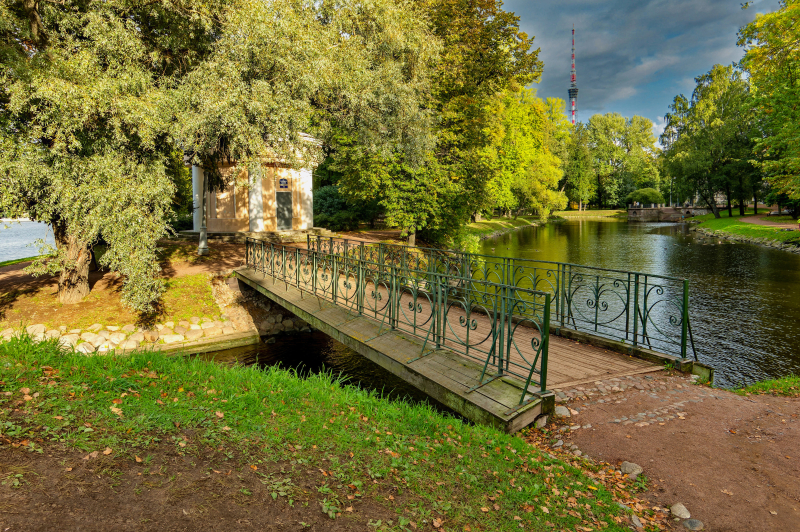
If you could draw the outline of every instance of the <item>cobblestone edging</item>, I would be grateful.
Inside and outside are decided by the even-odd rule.
[[[62,346],[73,348],[80,353],[88,354],[115,351],[129,352],[147,346],[166,346],[174,347],[204,339],[219,339],[222,343],[228,336],[249,331],[256,332],[261,336],[272,336],[283,332],[310,331],[309,325],[279,306],[249,294],[244,294],[223,276],[210,277],[214,299],[221,311],[217,316],[192,317],[187,320],[165,320],[148,327],[133,324],[117,325],[106,325],[97,323],[85,328],[77,328],[66,325],[50,328],[43,324],[35,324],[17,328],[8,328],[0,332],[0,341],[6,341],[25,332],[37,341],[57,339]]]
[[[747,237],[742,235],[738,235],[720,230],[713,231],[698,227],[693,230],[709,237],[719,238],[732,242],[753,244],[798,254],[800,254],[800,245],[789,244],[779,241],[767,238],[757,237]]]

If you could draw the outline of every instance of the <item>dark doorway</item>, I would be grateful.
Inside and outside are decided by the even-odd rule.
[[[292,230],[292,192],[276,192],[277,225],[277,230]]]

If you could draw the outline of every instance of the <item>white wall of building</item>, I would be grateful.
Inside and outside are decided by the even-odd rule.
[[[192,183],[193,205],[193,230],[199,232],[202,224],[202,206],[203,182],[204,173],[203,169],[194,165],[192,167]]]

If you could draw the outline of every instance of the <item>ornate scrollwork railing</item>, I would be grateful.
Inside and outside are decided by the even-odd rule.
[[[357,257],[389,267],[432,275],[445,274],[457,279],[461,287],[471,286],[475,291],[497,286],[545,292],[551,295],[551,317],[555,326],[572,329],[686,358],[690,349],[697,360],[689,318],[689,285],[686,279],[565,263],[464,253],[457,251],[308,236],[308,248],[334,255]]]
[[[246,242],[246,263],[248,267],[272,279],[331,302],[348,310],[379,322],[381,331],[399,330],[423,339],[422,350],[416,360],[438,350],[445,349],[477,362],[483,367],[478,386],[500,376],[514,377],[523,383],[520,405],[530,397],[532,387],[543,393],[546,389],[551,294],[530,289],[501,285],[433,270],[425,258],[386,254],[384,263],[373,261],[373,253],[338,245],[321,249],[305,249],[283,246],[249,238]]]

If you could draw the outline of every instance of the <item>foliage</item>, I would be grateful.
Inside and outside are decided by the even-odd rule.
[[[774,189],[800,199],[800,0],[781,0],[779,9],[770,13],[758,15],[754,21],[740,29],[738,44],[747,48],[741,64],[747,71],[757,107],[762,134],[755,136],[755,152],[763,170]]]
[[[636,202],[643,204],[664,204],[665,200],[662,194],[654,188],[642,188],[630,193],[626,198],[626,204],[630,205]]]
[[[649,119],[637,115],[627,119],[616,112],[603,115],[598,114],[591,117],[588,124],[588,133],[597,184],[596,188],[597,202],[600,207],[621,205],[626,195],[637,188],[650,187],[657,187],[660,181],[660,177],[656,162],[658,151],[652,130],[653,124]]]
[[[716,194],[725,191],[730,201],[733,186],[738,186],[742,204],[748,196],[745,191],[758,179],[756,168],[750,161],[754,125],[751,99],[747,83],[740,72],[729,66],[716,65],[708,73],[696,78],[697,85],[690,100],[682,95],[676,96],[667,116],[667,122],[661,141],[664,148],[665,164],[671,174],[678,180],[684,196],[696,194],[711,208],[715,216],[719,217]]]
[[[169,446],[173,455],[190,459],[211,448],[224,450],[233,460],[228,463],[243,475],[270,469],[321,471],[317,493],[329,506],[357,497],[367,499],[375,495],[373,486],[379,485],[403,494],[394,504],[402,504],[403,514],[423,527],[422,520],[444,522],[452,529],[463,529],[466,525],[492,531],[540,530],[552,523],[557,529],[600,528],[610,531],[626,530],[624,515],[611,494],[616,484],[598,482],[602,475],[574,458],[566,462],[540,450],[520,438],[434,411],[430,405],[388,400],[373,392],[346,385],[325,372],[302,379],[293,372],[274,367],[227,367],[191,357],[164,357],[155,352],[123,356],[89,357],[60,349],[55,341],[36,343],[25,337],[0,344],[0,376],[9,395],[0,397],[0,420],[6,437],[81,450],[91,463],[93,450],[106,449],[110,455],[127,458],[133,468],[159,446]],[[265,478],[277,496],[294,495],[295,502],[312,497],[306,490],[292,489],[284,478]],[[39,385],[44,375],[51,386]]]
[[[0,210],[11,216],[28,215],[53,226],[58,249],[56,254],[29,267],[33,273],[60,273],[59,290],[63,302],[77,302],[88,292],[89,248],[101,239],[110,245],[103,264],[124,276],[124,299],[133,309],[150,310],[163,291],[155,249],[156,241],[167,234],[167,222],[174,200],[186,207],[186,176],[175,154],[178,146],[207,170],[210,190],[224,185],[216,164],[225,161],[256,168],[265,157],[276,157],[293,164],[321,159],[320,143],[330,136],[333,122],[375,156],[400,154],[409,166],[419,165],[431,148],[430,111],[425,109],[432,65],[439,46],[414,2],[374,0],[366,4],[306,3],[290,0],[265,3],[252,0],[171,3],[99,2],[64,1],[21,4],[0,0],[0,64],[4,90],[0,97]]]
[[[329,185],[317,189],[314,194],[314,226],[325,227],[336,231],[357,229],[361,221],[368,222],[374,227],[375,221],[382,213],[382,208],[376,200],[350,203],[341,195],[337,186]]]
[[[570,200],[579,204],[580,210],[596,195],[596,179],[594,163],[590,142],[589,130],[586,125],[578,122],[572,130],[567,143],[567,156],[562,189]]]
[[[504,212],[535,213],[545,220],[551,211],[563,208],[566,204],[566,198],[556,189],[561,176],[561,162],[549,149],[551,132],[556,126],[550,127],[548,108],[543,101],[535,96],[535,91],[524,89],[516,93],[506,93],[503,98],[495,102],[495,114],[498,118],[491,145],[485,151],[491,158],[496,169],[487,185],[488,205]]]
[[[334,147],[332,156],[337,163],[331,167],[340,174],[340,191],[351,200],[377,199],[385,209],[386,224],[400,227],[406,235],[422,229],[428,241],[445,243],[475,213],[489,207],[487,188],[497,169],[492,143],[498,126],[494,110],[498,99],[507,91],[513,92],[539,78],[542,66],[537,51],[531,48],[533,39],[519,29],[519,17],[502,9],[500,0],[425,0],[419,3],[428,15],[430,30],[443,44],[440,59],[432,75],[430,107],[436,118],[434,133],[437,139],[433,149],[426,153],[422,166],[411,165],[398,154],[375,155],[365,152],[362,141],[351,136],[343,136]]]

